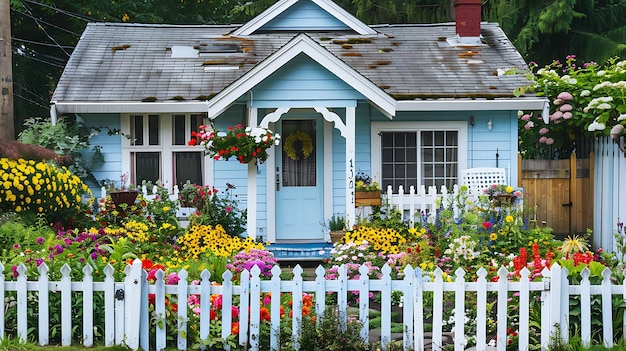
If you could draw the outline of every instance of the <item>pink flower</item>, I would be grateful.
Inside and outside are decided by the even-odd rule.
[[[573,109],[572,105],[568,104],[565,104],[563,105],[558,109],[562,112],[568,112],[573,110]]]
[[[557,120],[563,117],[563,112],[559,111],[556,111],[552,114],[552,118],[549,120]]]
[[[539,130],[539,134],[542,135],[544,135],[548,133],[549,131],[549,129],[547,128],[542,128]]]
[[[573,100],[573,96],[570,93],[566,92],[561,92],[557,97],[557,99],[561,99],[566,101]]]
[[[171,285],[176,284],[178,283],[180,279],[177,274],[178,273],[173,272],[173,273],[168,274],[166,278],[166,284]]]
[[[532,121],[528,121],[525,125],[524,127],[527,131],[528,130],[534,127],[534,123]]]
[[[525,121],[529,121],[531,118],[532,117],[528,114],[526,114],[522,116],[521,119],[521,120]]]
[[[546,143],[546,139],[548,139],[544,136],[543,136],[539,138],[539,143]]]
[[[573,116],[571,112],[564,112],[563,115],[563,119],[569,119],[573,117],[571,116]]]
[[[552,145],[554,143],[554,139],[552,138],[547,138],[545,141],[546,145]]]

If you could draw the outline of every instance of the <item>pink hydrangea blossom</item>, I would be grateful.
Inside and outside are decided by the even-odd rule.
[[[547,146],[548,145],[552,145],[554,143],[554,139],[552,138],[546,138],[545,142]]]
[[[571,112],[564,112],[563,115],[563,119],[569,119],[573,117],[571,116],[573,116]]]
[[[568,104],[565,104],[563,105],[558,109],[562,112],[568,112],[573,110],[573,109],[572,105]]]
[[[548,133],[549,131],[549,129],[547,128],[542,128],[539,130],[539,134],[542,135],[544,135]]]
[[[567,92],[561,92],[557,97],[557,99],[562,99],[560,100],[568,101],[573,100],[573,95]]]
[[[539,138],[539,143],[546,143],[546,139],[548,139],[544,136],[543,136]]]
[[[531,118],[532,117],[528,114],[526,114],[522,116],[521,119],[521,120],[525,121],[529,121]]]

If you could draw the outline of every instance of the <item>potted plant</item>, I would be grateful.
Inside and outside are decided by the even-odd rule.
[[[107,192],[118,209],[120,209],[123,204],[130,206],[134,204],[138,196],[139,192],[135,187],[131,185],[127,185],[128,181],[128,173],[123,173],[120,177],[120,187],[115,187],[114,182],[106,182]]]
[[[212,125],[201,125],[198,132],[192,132],[188,145],[194,146],[199,143],[204,146],[207,154],[217,160],[227,160],[234,157],[242,164],[255,160],[262,164],[268,158],[267,149],[274,145],[278,145],[280,141],[280,134],[274,134],[271,130],[261,127],[245,127],[240,124],[238,124],[233,127],[228,127],[228,132],[217,132]]]
[[[363,172],[358,172],[355,179],[356,180],[355,187],[355,206],[381,206],[381,193],[379,185],[376,181],[373,181],[371,177],[367,174]]]
[[[340,215],[333,215],[329,221],[330,238],[332,243],[340,242],[342,237],[346,234],[346,224],[345,217]]]

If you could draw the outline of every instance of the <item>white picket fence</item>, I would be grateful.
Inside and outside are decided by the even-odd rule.
[[[594,140],[594,189],[594,208],[593,243],[594,247],[601,247],[611,252],[618,252],[614,238],[614,233],[626,234],[624,227],[619,227],[617,222],[626,223],[626,199],[624,195],[626,187],[626,152],[619,149],[626,149],[623,138],[619,139],[619,145],[609,137],[605,136]]]
[[[304,281],[301,266],[294,267],[292,280],[280,279],[281,269],[273,266],[271,280],[260,280],[260,269],[255,265],[250,272],[244,271],[238,286],[233,282],[231,271],[224,272],[222,285],[212,285],[209,271],[202,272],[200,284],[194,286],[187,281],[187,271],[179,271],[180,281],[175,285],[166,285],[164,271],[156,272],[156,283],[148,284],[147,273],[138,259],[126,268],[124,282],[114,282],[112,266],[106,266],[104,282],[93,282],[91,266],[85,266],[82,281],[71,281],[69,265],[61,268],[61,281],[49,281],[45,263],[39,267],[40,278],[29,282],[24,264],[18,267],[16,281],[6,281],[4,275],[0,275],[0,299],[15,302],[0,310],[0,337],[6,337],[4,325],[9,308],[17,308],[17,338],[25,339],[30,328],[36,327],[39,344],[48,345],[50,338],[50,294],[60,294],[61,343],[65,346],[72,344],[72,292],[82,292],[83,327],[82,344],[91,347],[94,342],[94,309],[104,310],[104,345],[125,344],[132,349],[161,349],[174,346],[166,344],[167,324],[151,321],[148,296],[154,293],[155,301],[153,316],[166,316],[166,296],[175,296],[179,303],[176,347],[181,350],[189,349],[191,341],[186,339],[189,317],[187,308],[182,308],[190,295],[198,295],[200,300],[200,323],[197,327],[202,338],[210,336],[210,294],[222,294],[222,338],[231,334],[231,308],[238,298],[239,311],[251,311],[239,314],[240,330],[238,342],[253,351],[259,350],[261,294],[271,292],[271,349],[278,349],[280,320],[280,293],[291,293],[293,298],[292,336],[297,350],[302,321],[303,292],[315,295],[315,309],[319,322],[326,308],[326,297],[329,292],[336,293],[341,326],[345,326],[348,316],[348,295],[358,291],[358,319],[361,324],[360,337],[369,342],[369,328],[370,292],[380,292],[382,320],[380,341],[383,349],[392,339],[391,328],[392,292],[399,291],[403,296],[402,316],[404,327],[402,339],[404,350],[425,350],[425,305],[432,306],[432,351],[442,350],[445,308],[455,316],[452,328],[455,351],[465,350],[466,318],[474,318],[476,322],[476,350],[485,350],[488,342],[487,328],[488,318],[496,318],[497,351],[506,351],[507,330],[513,317],[518,321],[519,350],[527,351],[531,338],[530,317],[531,299],[541,298],[540,342],[544,351],[557,327],[561,328],[560,335],[566,339],[570,332],[578,332],[586,346],[591,342],[591,297],[599,295],[602,301],[602,334],[605,346],[609,347],[624,335],[614,335],[612,297],[617,294],[626,300],[626,284],[612,285],[610,269],[604,269],[601,285],[591,285],[587,268],[581,272],[581,285],[570,285],[567,278],[567,270],[556,264],[542,271],[539,279],[529,280],[530,271],[524,267],[519,281],[508,281],[509,271],[503,267],[498,270],[498,282],[486,281],[487,271],[483,268],[477,270],[477,281],[466,281],[464,270],[458,268],[452,280],[448,280],[440,269],[429,274],[406,266],[403,279],[391,279],[391,267],[384,265],[381,279],[369,279],[367,266],[360,266],[360,279],[348,280],[346,265],[340,267],[337,280],[325,280],[325,271],[321,266],[316,269],[315,281]],[[569,297],[579,296],[581,303],[581,327],[568,330],[570,312]],[[104,292],[104,306],[94,305],[94,292]],[[509,316],[513,293],[517,296],[517,316]],[[35,310],[39,313],[37,326],[28,325],[28,316]],[[495,314],[487,315],[487,304],[495,302]],[[475,308],[475,315],[468,315],[469,308]],[[452,312],[447,308],[453,298]],[[150,340],[150,335],[155,335],[155,340]]]

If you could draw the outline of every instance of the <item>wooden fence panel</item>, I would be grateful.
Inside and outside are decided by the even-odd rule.
[[[524,190],[524,205],[530,214],[530,218],[537,226],[550,227],[557,236],[562,237],[573,234],[584,233],[593,226],[593,191],[592,164],[589,159],[576,159],[574,153],[569,160],[521,160],[520,179],[520,185]]]

